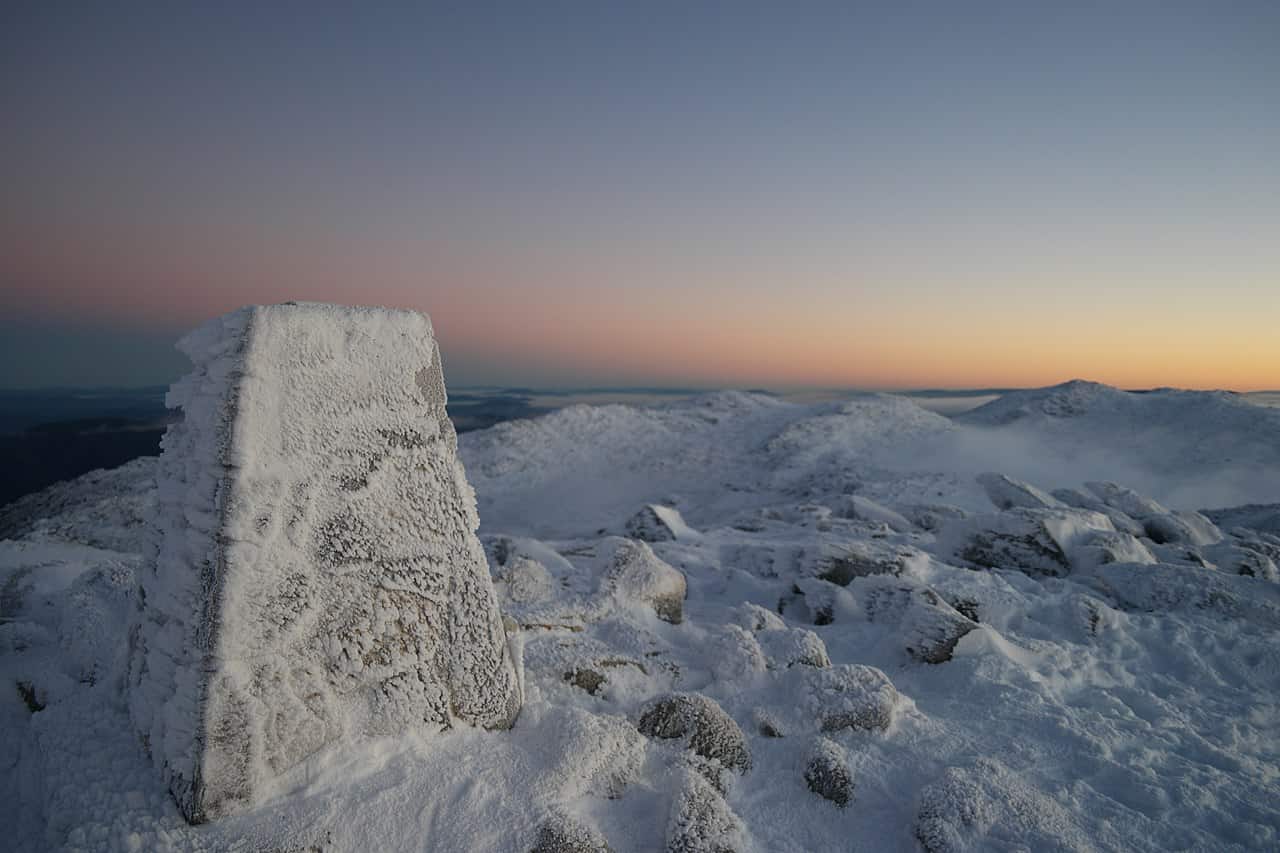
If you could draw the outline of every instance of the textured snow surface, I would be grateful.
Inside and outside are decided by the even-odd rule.
[[[1165,391],[1137,394],[1073,383],[1007,397],[954,422],[888,396],[804,406],[732,391],[656,408],[579,407],[462,436],[459,452],[478,495],[484,552],[525,680],[525,705],[511,730],[488,732],[462,725],[446,736],[427,728],[338,740],[279,773],[253,808],[200,827],[187,826],[136,744],[123,691],[131,600],[158,547],[136,518],[160,512],[147,461],[89,476],[33,497],[0,549],[0,675],[15,687],[2,694],[0,818],[13,848],[103,850],[741,851],[1230,851],[1280,848],[1280,583],[1280,460],[1276,410],[1243,407],[1232,395]]]
[[[240,811],[260,801],[272,780],[327,744],[355,736],[397,732],[416,724],[447,728],[455,719],[487,727],[508,727],[519,709],[519,688],[480,543],[472,493],[456,457],[456,439],[446,413],[442,372],[429,320],[416,313],[292,304],[245,309],[206,325],[182,341],[196,369],[173,388],[168,401],[185,415],[164,437],[157,485],[161,536],[154,571],[144,573],[129,679],[129,705],[139,731],[182,808],[193,821]]]

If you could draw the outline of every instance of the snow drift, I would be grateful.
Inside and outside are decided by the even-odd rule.
[[[196,368],[170,391],[168,403],[185,414],[165,435],[157,480],[162,538],[153,568],[141,578],[139,618],[130,633],[129,709],[139,733],[186,818],[194,823],[245,809],[259,801],[261,786],[326,745],[351,736],[390,733],[421,724],[446,728],[456,719],[483,727],[507,728],[520,708],[520,689],[476,530],[475,499],[456,456],[456,437],[445,412],[445,392],[439,355],[427,317],[411,312],[291,304],[244,309],[205,325],[180,343]]]

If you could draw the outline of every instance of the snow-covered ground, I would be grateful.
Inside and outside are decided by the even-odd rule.
[[[189,828],[135,740],[120,686],[135,582],[154,546],[154,458],[61,484],[0,511],[0,682],[0,824],[12,849],[582,851],[640,851],[1277,850],[1280,834],[1280,412],[1230,394],[1166,391],[1135,394],[1084,382],[1014,393],[949,419],[901,397],[871,395],[811,405],[728,391],[656,406],[579,406],[461,436],[459,448],[478,498],[482,535],[504,613],[520,626],[526,704],[510,732],[460,729],[332,746],[290,771],[254,812]]]

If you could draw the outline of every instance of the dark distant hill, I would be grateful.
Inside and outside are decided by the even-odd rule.
[[[0,471],[0,505],[64,479],[68,479],[94,469],[115,467],[141,455],[158,455],[160,438],[170,417],[164,405],[165,387],[149,387],[134,389],[49,389],[0,391]]]
[[[98,468],[113,468],[139,456],[160,454],[159,442],[165,428],[164,420],[143,420],[108,417],[40,424],[19,433],[0,436],[0,466],[6,474],[0,481],[0,505],[59,481],[69,479]]]
[[[113,468],[139,456],[159,455],[162,433],[175,415],[164,407],[164,387],[133,389],[68,389],[0,390],[0,472],[0,506],[52,484],[100,468]],[[533,417],[552,409],[530,403],[532,392],[521,389],[462,389],[450,396],[449,413],[459,433],[485,428],[506,420]]]

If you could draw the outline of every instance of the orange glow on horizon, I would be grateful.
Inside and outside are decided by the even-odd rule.
[[[1081,378],[1129,388],[1167,386],[1261,391],[1280,388],[1280,287],[1258,290],[1267,295],[1249,312],[1233,310],[1227,322],[1206,322],[1192,298],[1151,300],[1146,292],[1116,289],[1104,308],[1074,297],[1069,281],[1056,290],[1057,302],[1009,287],[977,295],[963,288],[943,290],[925,305],[914,293],[868,295],[853,286],[775,289],[745,273],[729,285],[687,280],[659,268],[634,270],[629,281],[617,282],[620,272],[592,266],[494,254],[483,261],[444,252],[406,252],[403,247],[296,247],[292,253],[251,252],[202,264],[192,262],[190,246],[146,255],[125,244],[36,247],[32,241],[16,259],[26,286],[9,294],[31,314],[180,331],[246,303],[304,299],[410,307],[432,315],[448,363],[464,374],[469,363],[489,364],[506,384],[619,385],[797,388],[918,388],[1035,387]]]

